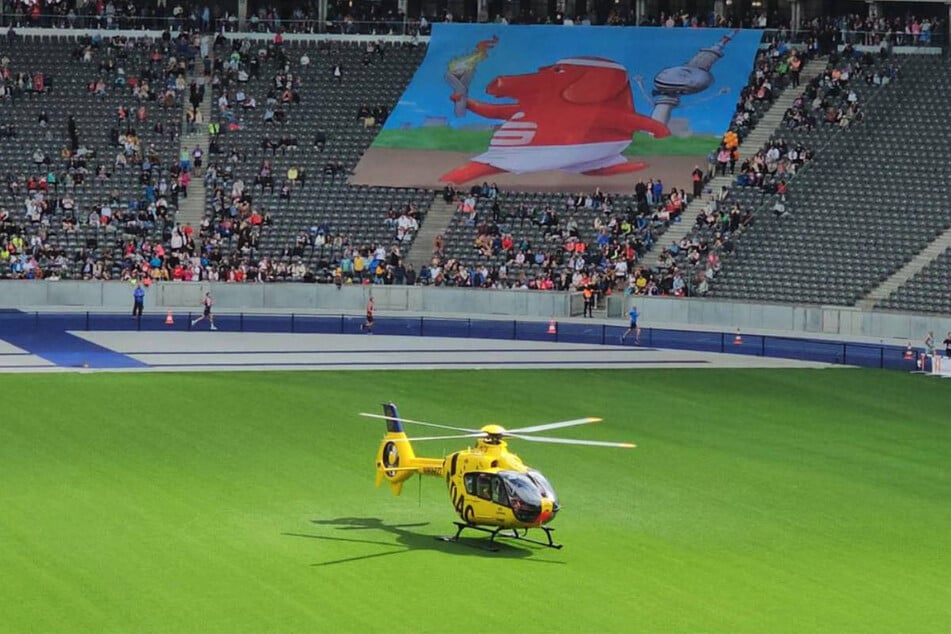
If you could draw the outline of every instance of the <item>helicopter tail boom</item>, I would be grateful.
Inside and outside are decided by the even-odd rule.
[[[443,459],[417,457],[409,440],[403,429],[395,403],[384,403],[383,407],[387,426],[387,432],[380,444],[376,458],[376,486],[387,480],[395,496],[402,492],[403,483],[415,474],[443,476]]]

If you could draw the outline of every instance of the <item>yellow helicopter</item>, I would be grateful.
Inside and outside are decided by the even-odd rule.
[[[383,403],[384,415],[365,413],[359,415],[386,420],[387,430],[376,455],[376,486],[387,480],[394,494],[400,495],[404,482],[416,474],[445,478],[453,508],[463,521],[456,521],[456,535],[442,539],[458,542],[461,534],[466,528],[490,533],[490,544],[498,537],[508,537],[558,549],[563,546],[554,542],[551,528],[547,526],[560,509],[556,493],[547,479],[538,471],[524,464],[518,456],[507,449],[506,438],[540,442],[606,447],[633,448],[635,444],[533,436],[529,434],[555,429],[597,422],[602,419],[589,417],[508,430],[497,424],[487,425],[477,430],[400,418],[395,403]],[[452,453],[443,458],[418,457],[403,427],[404,423],[414,424],[460,432],[462,434],[412,438],[416,441],[475,438],[475,446]],[[548,539],[544,542],[526,537],[532,527],[542,530]]]

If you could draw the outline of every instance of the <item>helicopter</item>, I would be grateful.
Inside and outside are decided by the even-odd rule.
[[[394,403],[383,403],[383,415],[361,412],[361,416],[385,420],[387,432],[381,442],[376,455],[376,487],[386,480],[395,496],[401,493],[405,482],[414,475],[440,477],[445,480],[453,508],[462,521],[455,521],[456,531],[454,536],[440,538],[457,543],[465,528],[491,534],[488,542],[492,545],[497,537],[513,538],[557,549],[564,545],[555,543],[549,525],[561,508],[553,487],[541,472],[524,464],[517,455],[508,450],[506,438],[538,442],[606,447],[633,448],[635,444],[535,436],[530,434],[561,428],[599,422],[600,418],[587,417],[508,430],[498,424],[489,424],[477,430],[401,418]],[[454,452],[443,458],[418,457],[403,427],[404,423],[454,431],[460,434],[412,438],[417,442],[437,440],[475,438],[475,446]],[[534,528],[544,531],[546,542],[528,538],[528,530]]]

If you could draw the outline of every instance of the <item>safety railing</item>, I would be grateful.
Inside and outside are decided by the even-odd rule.
[[[242,29],[236,15],[205,21],[199,17],[191,15],[176,17],[129,16],[117,14],[87,14],[81,13],[28,15],[22,11],[0,10],[0,25],[3,29],[48,28],[76,30],[131,31],[160,31],[164,30],[211,33],[215,32],[234,33],[238,32],[257,33],[318,34],[365,35],[429,35],[429,29],[417,19],[398,19],[371,21],[355,21],[347,19],[329,19],[322,21],[315,19],[262,19],[255,15],[247,18]]]
[[[189,14],[169,17],[129,16],[118,13],[98,15],[94,13],[72,11],[66,14],[44,14],[33,15],[3,5],[0,9],[0,28],[33,28],[80,29],[127,31],[156,30],[215,32],[226,32],[312,34],[425,36],[430,34],[431,24],[418,18],[384,19],[372,21],[359,21],[344,17],[330,17],[322,21],[311,17],[301,19],[263,18],[253,14],[245,19],[243,29],[236,14],[204,21],[199,15]],[[915,34],[898,31],[869,31],[846,29],[832,29],[828,31],[835,44],[865,45],[878,47],[885,43],[902,47],[943,47],[948,41],[944,26],[937,29],[928,29]],[[763,43],[781,41],[791,44],[806,45],[820,34],[814,29],[763,28]]]
[[[896,31],[872,31],[845,29],[829,29],[827,32],[835,45],[848,45],[880,47],[884,44],[902,47],[943,47],[947,41],[946,27],[941,26],[941,30],[929,30],[915,34]],[[792,30],[784,29],[764,29],[763,34],[763,42],[777,41],[792,44],[807,44],[814,39],[821,36],[819,32],[813,29]]]

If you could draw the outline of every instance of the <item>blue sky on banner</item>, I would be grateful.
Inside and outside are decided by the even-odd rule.
[[[455,127],[485,127],[490,121],[470,112],[456,118],[449,96],[452,90],[444,77],[451,60],[474,53],[479,42],[497,36],[498,40],[478,66],[469,89],[469,97],[490,103],[512,103],[485,94],[486,85],[497,76],[528,73],[568,57],[593,56],[611,59],[625,66],[631,79],[635,107],[638,113],[649,115],[653,108],[650,95],[655,75],[665,68],[687,64],[700,49],[712,46],[731,31],[727,29],[642,27],[539,26],[454,24],[434,24],[427,55],[385,125],[385,129],[407,129],[443,123]],[[684,96],[672,116],[689,118],[692,133],[719,135],[727,128],[742,88],[747,82],[761,37],[760,30],[740,30],[726,45],[723,56],[711,69],[715,82],[701,93]]]

